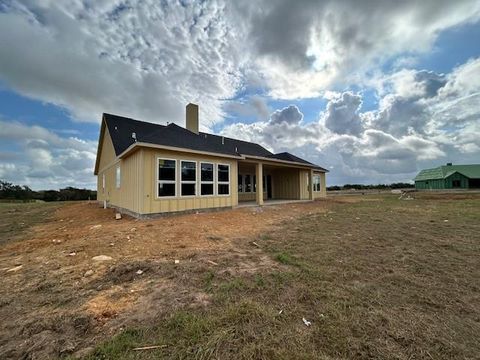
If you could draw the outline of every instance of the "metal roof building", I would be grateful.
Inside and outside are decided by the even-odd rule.
[[[416,189],[422,190],[423,189],[429,189],[433,190],[438,189],[461,189],[480,188],[480,164],[462,165],[454,165],[451,163],[447,163],[447,165],[429,169],[422,170],[414,179]]]

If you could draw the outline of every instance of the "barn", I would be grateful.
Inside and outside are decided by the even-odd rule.
[[[455,189],[480,189],[480,164],[460,165],[454,165],[450,162],[445,165],[434,168],[422,170],[415,178],[415,188],[419,190]]]

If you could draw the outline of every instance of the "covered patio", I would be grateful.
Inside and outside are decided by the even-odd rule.
[[[237,182],[238,202],[238,206],[273,205],[288,202],[314,200],[315,196],[314,194],[315,174],[311,166],[290,163],[286,161],[259,159],[247,159],[238,162],[238,177]],[[262,192],[257,190],[262,188]]]

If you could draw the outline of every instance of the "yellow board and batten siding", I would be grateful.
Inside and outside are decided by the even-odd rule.
[[[97,183],[97,199],[102,202],[106,200],[108,205],[125,209],[140,214],[150,214],[212,208],[232,207],[237,206],[239,200],[255,200],[255,193],[238,194],[238,160],[221,156],[197,154],[187,152],[141,147],[121,159],[117,158],[108,129],[106,126],[100,150]],[[230,168],[230,195],[190,196],[181,197],[180,193],[181,185],[181,160],[193,161],[197,162],[197,195],[200,191],[200,162],[207,162],[215,164],[214,179],[214,193],[217,193],[216,170],[216,164],[228,164]],[[309,182],[310,170],[298,168],[286,167],[272,168],[273,164],[266,162],[271,168],[263,170],[265,175],[270,174],[272,181],[272,194],[274,199],[299,199],[306,200],[310,198]],[[176,196],[167,198],[157,197],[157,180],[158,158],[172,159],[176,160]],[[321,191],[315,191],[313,198],[326,197],[325,173],[313,171],[315,175],[320,175],[321,183]],[[240,164],[241,169],[247,171],[253,176],[254,165]],[[116,170],[120,165],[120,188],[116,187]],[[105,188],[103,188],[103,176],[105,176]],[[264,191],[264,200],[267,195]]]
[[[108,205],[112,205],[127,209],[141,214],[142,204],[142,195],[143,191],[142,186],[142,150],[136,151],[126,158],[122,159],[116,159],[112,142],[107,127],[101,149],[102,154],[100,159],[99,170],[97,181],[97,199],[101,201],[106,200]],[[117,189],[116,175],[117,167],[120,167],[120,185]],[[103,176],[105,176],[105,187],[103,190]]]
[[[237,161],[233,159],[204,155],[199,155],[190,153],[173,151],[144,148],[143,153],[144,164],[143,179],[144,192],[143,193],[143,207],[141,213],[146,214],[202,209],[228,207],[232,207],[238,205],[237,186]],[[207,162],[215,164],[215,169],[214,174],[216,179],[216,164],[229,164],[230,168],[230,195],[186,196],[180,196],[181,178],[181,160],[192,161],[197,162],[197,194],[199,194],[200,188],[200,162]],[[158,158],[177,160],[176,163],[176,188],[177,196],[166,198],[157,197],[157,178]],[[214,181],[214,194],[217,190],[216,181]]]

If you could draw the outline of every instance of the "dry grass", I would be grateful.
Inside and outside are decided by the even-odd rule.
[[[480,214],[478,197],[445,200],[429,195],[427,200],[399,201],[394,197],[383,196],[375,201],[350,200],[330,203],[328,213],[317,213],[285,221],[279,229],[267,233],[255,240],[270,257],[283,265],[282,270],[260,271],[254,275],[218,276],[218,270],[205,277],[203,285],[211,299],[209,306],[193,310],[181,309],[148,326],[128,330],[98,348],[92,358],[123,358],[140,359],[169,358],[268,359],[275,358],[372,359],[401,359],[424,358],[428,359],[477,358],[480,350],[477,336],[480,330],[480,270],[477,262],[480,251]],[[134,346],[161,344],[167,347],[138,353],[130,351]],[[302,316],[313,323],[309,328],[302,323]]]
[[[126,219],[116,222],[93,210],[79,218],[78,239],[66,238],[62,245],[53,245],[47,240],[49,225],[62,229],[59,219],[74,227],[66,215],[79,210],[71,205],[57,213],[56,221],[32,228],[28,233],[39,235],[25,242],[24,247],[17,241],[0,249],[0,260],[5,263],[24,248],[27,269],[4,277],[1,291],[0,317],[6,329],[0,332],[0,354],[2,358],[50,358],[75,354],[79,349],[98,344],[88,359],[253,359],[371,359],[424,359],[478,358],[480,348],[477,338],[480,328],[480,270],[478,263],[480,252],[480,195],[441,196],[424,194],[411,201],[400,201],[394,195],[342,197],[308,204],[237,210],[213,214],[192,215],[142,222]],[[90,265],[90,256],[108,252],[115,258],[115,262],[94,268],[96,274],[85,279],[82,274]],[[78,249],[83,244],[79,257],[57,256],[61,247]],[[104,233],[87,230],[97,221],[109,230]],[[132,349],[151,345],[162,346],[155,349],[136,351]],[[302,317],[312,322],[310,328],[303,324]],[[173,264],[173,258],[181,258],[180,265]],[[42,267],[34,261],[40,255]]]

